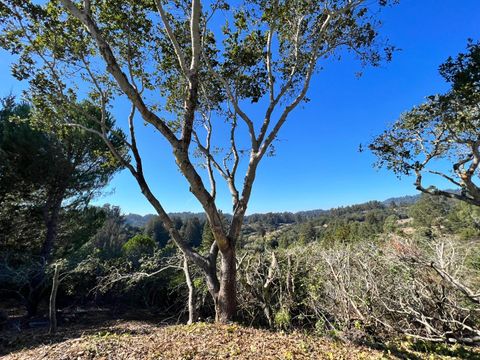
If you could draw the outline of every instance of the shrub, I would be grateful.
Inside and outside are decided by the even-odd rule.
[[[146,235],[141,234],[137,234],[125,243],[122,247],[122,252],[128,257],[137,259],[145,255],[152,255],[156,246],[155,241],[150,237]]]
[[[275,315],[274,321],[275,323],[276,328],[286,330],[291,327],[291,317],[289,311],[285,308],[281,308]]]
[[[362,332],[368,336],[388,338],[404,335],[425,340],[467,343],[476,342],[479,336],[480,306],[476,291],[480,286],[480,271],[478,263],[479,244],[455,239],[425,240],[411,240],[391,235],[382,241],[339,245],[326,250],[318,244],[260,253],[248,253],[243,260],[239,269],[239,300],[241,316],[245,322],[285,329],[296,327],[310,328],[320,333],[332,330],[342,331],[346,334]]]

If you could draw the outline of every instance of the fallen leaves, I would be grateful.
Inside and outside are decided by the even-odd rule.
[[[236,324],[214,324],[200,323],[189,325],[158,326],[136,321],[124,321],[115,323],[99,331],[82,334],[56,342],[39,344],[35,347],[27,348],[11,353],[3,359],[8,360],[41,359],[69,360],[74,359],[80,360],[155,359],[180,359],[184,360],[231,359],[299,360],[308,359],[376,359],[395,358],[391,353],[334,341],[329,339],[306,335],[301,333],[283,333],[244,327]]]

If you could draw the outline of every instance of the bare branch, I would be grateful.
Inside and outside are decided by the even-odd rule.
[[[135,105],[142,115],[145,120],[155,126],[162,134],[173,146],[177,146],[178,140],[174,134],[164,122],[156,115],[148,109],[139,93],[129,81],[121,69],[109,45],[103,37],[100,32],[97,25],[89,15],[83,12],[70,0],[61,0],[61,2],[66,9],[85,26],[96,43],[101,54],[107,66],[107,70],[115,79],[122,90]]]
[[[183,52],[170,25],[169,19],[163,7],[161,0],[154,0],[159,14],[168,36],[172,44],[179,63],[181,69],[184,75],[188,78],[189,76],[189,70],[186,65],[185,57]],[[192,13],[192,21],[193,19],[193,11]],[[193,7],[193,1],[192,4]]]
[[[192,0],[191,19],[190,23],[192,48],[192,56],[190,70],[191,73],[196,73],[198,69],[201,51],[201,47],[200,28],[201,0]]]
[[[224,88],[228,98],[232,104],[235,111],[245,123],[247,125],[249,132],[253,151],[258,151],[258,143],[256,137],[254,126],[253,122],[248,116],[240,107],[238,103],[238,99],[233,95],[231,88],[227,81],[216,71],[212,67],[208,59],[204,55],[204,60],[210,72],[215,78],[221,82]]]
[[[436,266],[434,262],[433,261],[430,265],[431,268],[435,270],[439,276],[453,285],[465,295],[473,302],[477,304],[480,304],[480,293],[475,293],[469,288],[453,277],[447,272],[444,270]]]

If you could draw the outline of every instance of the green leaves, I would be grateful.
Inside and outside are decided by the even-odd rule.
[[[226,89],[212,71],[222,76],[235,98],[256,103],[265,97],[271,81],[276,92],[286,86],[285,96],[296,96],[305,83],[307,73],[317,62],[345,48],[352,50],[364,64],[377,65],[382,59],[391,57],[391,47],[376,47],[378,36],[376,29],[378,24],[362,1],[353,2],[345,0],[325,1],[286,0],[274,2],[259,0],[250,0],[234,8],[226,1],[215,2],[209,8],[205,5],[200,19],[202,50],[198,79],[204,89],[199,92],[198,110],[213,109],[219,117],[228,117]],[[106,65],[95,40],[78,19],[68,12],[58,0],[51,0],[39,6],[31,1],[5,0],[0,9],[0,45],[5,49],[20,56],[12,68],[12,73],[20,80],[28,80],[37,96],[50,97],[49,103],[63,106],[63,102],[74,102],[86,96],[99,107],[104,100],[108,103],[118,94],[123,94],[118,83],[106,71]],[[81,11],[87,12],[112,50],[116,62],[132,84],[147,99],[155,112],[165,112],[164,118],[174,117],[170,127],[174,132],[181,122],[188,83],[180,68],[176,54],[153,1],[142,0],[114,1],[92,0],[89,9],[84,9],[83,1],[74,3]],[[191,61],[190,1],[164,2],[165,10],[169,25],[187,64]],[[231,10],[224,18],[217,18],[218,12]],[[214,25],[223,21],[222,33]],[[90,87],[88,93],[78,91]]]
[[[151,255],[156,247],[156,244],[151,237],[141,234],[137,234],[126,242],[122,247],[122,250],[127,257],[132,258],[138,259],[142,256],[146,256]]]
[[[9,105],[9,101],[5,103],[0,122],[0,147],[5,155],[5,166],[11,167],[12,181],[28,189],[32,188],[36,191],[48,193],[52,191],[58,192],[72,203],[87,202],[95,192],[105,186],[112,176],[120,167],[101,138],[79,127],[74,127],[67,125],[72,121],[87,128],[100,130],[98,121],[100,116],[100,110],[88,102],[81,103],[70,109],[66,109],[61,113],[54,111],[44,103],[40,103],[38,98],[32,109],[29,105]],[[110,116],[106,123],[112,130],[110,139],[119,152],[125,154],[123,133],[115,129],[113,120]],[[6,192],[13,191],[15,187],[10,182],[5,185]]]
[[[417,188],[423,191],[438,194],[437,189],[429,190],[422,185],[422,173],[429,173],[440,176],[449,181],[456,187],[462,188],[462,196],[452,195],[470,202],[480,200],[478,188],[473,181],[473,177],[478,175],[478,165],[480,145],[480,111],[478,105],[480,101],[480,43],[469,42],[466,53],[458,55],[455,59],[450,58],[440,66],[440,74],[451,84],[451,88],[447,93],[428,97],[426,102],[403,114],[392,127],[376,138],[369,146],[378,158],[377,166],[385,166],[398,174],[410,175],[414,171],[417,176]],[[444,170],[444,166],[439,166],[438,160],[451,164],[451,170]]]

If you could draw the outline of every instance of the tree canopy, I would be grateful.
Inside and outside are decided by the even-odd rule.
[[[416,175],[416,188],[425,193],[445,196],[458,199],[474,205],[480,205],[480,188],[478,184],[480,154],[480,43],[469,42],[466,52],[447,60],[439,69],[440,75],[451,85],[447,93],[429,96],[426,102],[405,113],[387,130],[373,141],[370,148],[378,158],[378,166],[385,166],[400,175]],[[440,177],[457,191],[442,191],[433,185],[425,185],[424,174]],[[445,169],[445,164],[449,164],[450,168]]]
[[[81,223],[82,216],[88,214],[78,210],[85,208],[93,197],[108,183],[114,173],[120,169],[120,163],[114,158],[103,140],[80,126],[92,129],[98,128],[92,118],[98,117],[99,111],[92,103],[84,102],[74,105],[85,111],[80,113],[62,112],[60,119],[46,107],[39,106],[38,102],[17,104],[12,96],[3,100],[3,107],[0,111],[0,195],[2,221],[0,223],[1,242],[5,249],[18,249],[19,243],[24,246],[23,261],[29,261],[36,264],[36,270],[29,280],[32,290],[28,307],[31,314],[35,313],[44,284],[47,267],[53,259],[79,247],[84,239],[68,232],[75,228],[69,225],[69,230],[62,232],[62,222],[69,223],[69,216],[77,216],[77,222]],[[115,131],[112,135],[111,143],[118,151],[122,152],[121,132]],[[79,127],[66,127],[64,117],[74,118]],[[88,231],[89,226],[79,225],[77,231]],[[90,217],[93,226],[96,215]],[[113,120],[109,117],[109,123],[113,127]]]
[[[365,0],[279,1],[246,1],[241,3],[218,1],[203,4],[200,0],[168,2],[156,1],[92,1],[52,0],[40,5],[32,1],[7,0],[0,2],[0,46],[19,56],[11,71],[17,79],[29,81],[32,100],[38,107],[51,113],[71,126],[93,131],[63,113],[86,113],[77,103],[86,96],[101,110],[99,128],[92,130],[103,139],[116,159],[134,176],[142,192],[154,208],[173,240],[189,260],[203,270],[218,310],[219,319],[230,320],[235,312],[235,249],[250,198],[258,167],[263,157],[274,153],[274,142],[290,114],[306,97],[312,77],[321,67],[320,63],[331,58],[339,58],[349,52],[365,65],[379,65],[382,60],[390,58],[393,48],[379,38],[377,10],[391,2],[384,0],[372,3]],[[141,154],[137,145],[136,126],[138,115],[170,145],[175,160],[191,191],[203,208],[215,239],[215,244],[206,256],[199,254],[177,228],[160,201],[152,191],[145,177]],[[127,98],[132,112],[125,118],[130,136],[123,140],[129,151],[130,157],[118,152],[111,141],[112,129],[107,122],[108,112],[118,97]],[[233,216],[229,227],[225,230],[216,201],[218,179],[223,179],[231,195]],[[248,114],[248,103],[261,107],[263,115],[255,118]],[[217,276],[216,265],[219,252],[222,260],[221,275]],[[245,169],[241,188],[238,172]]]

